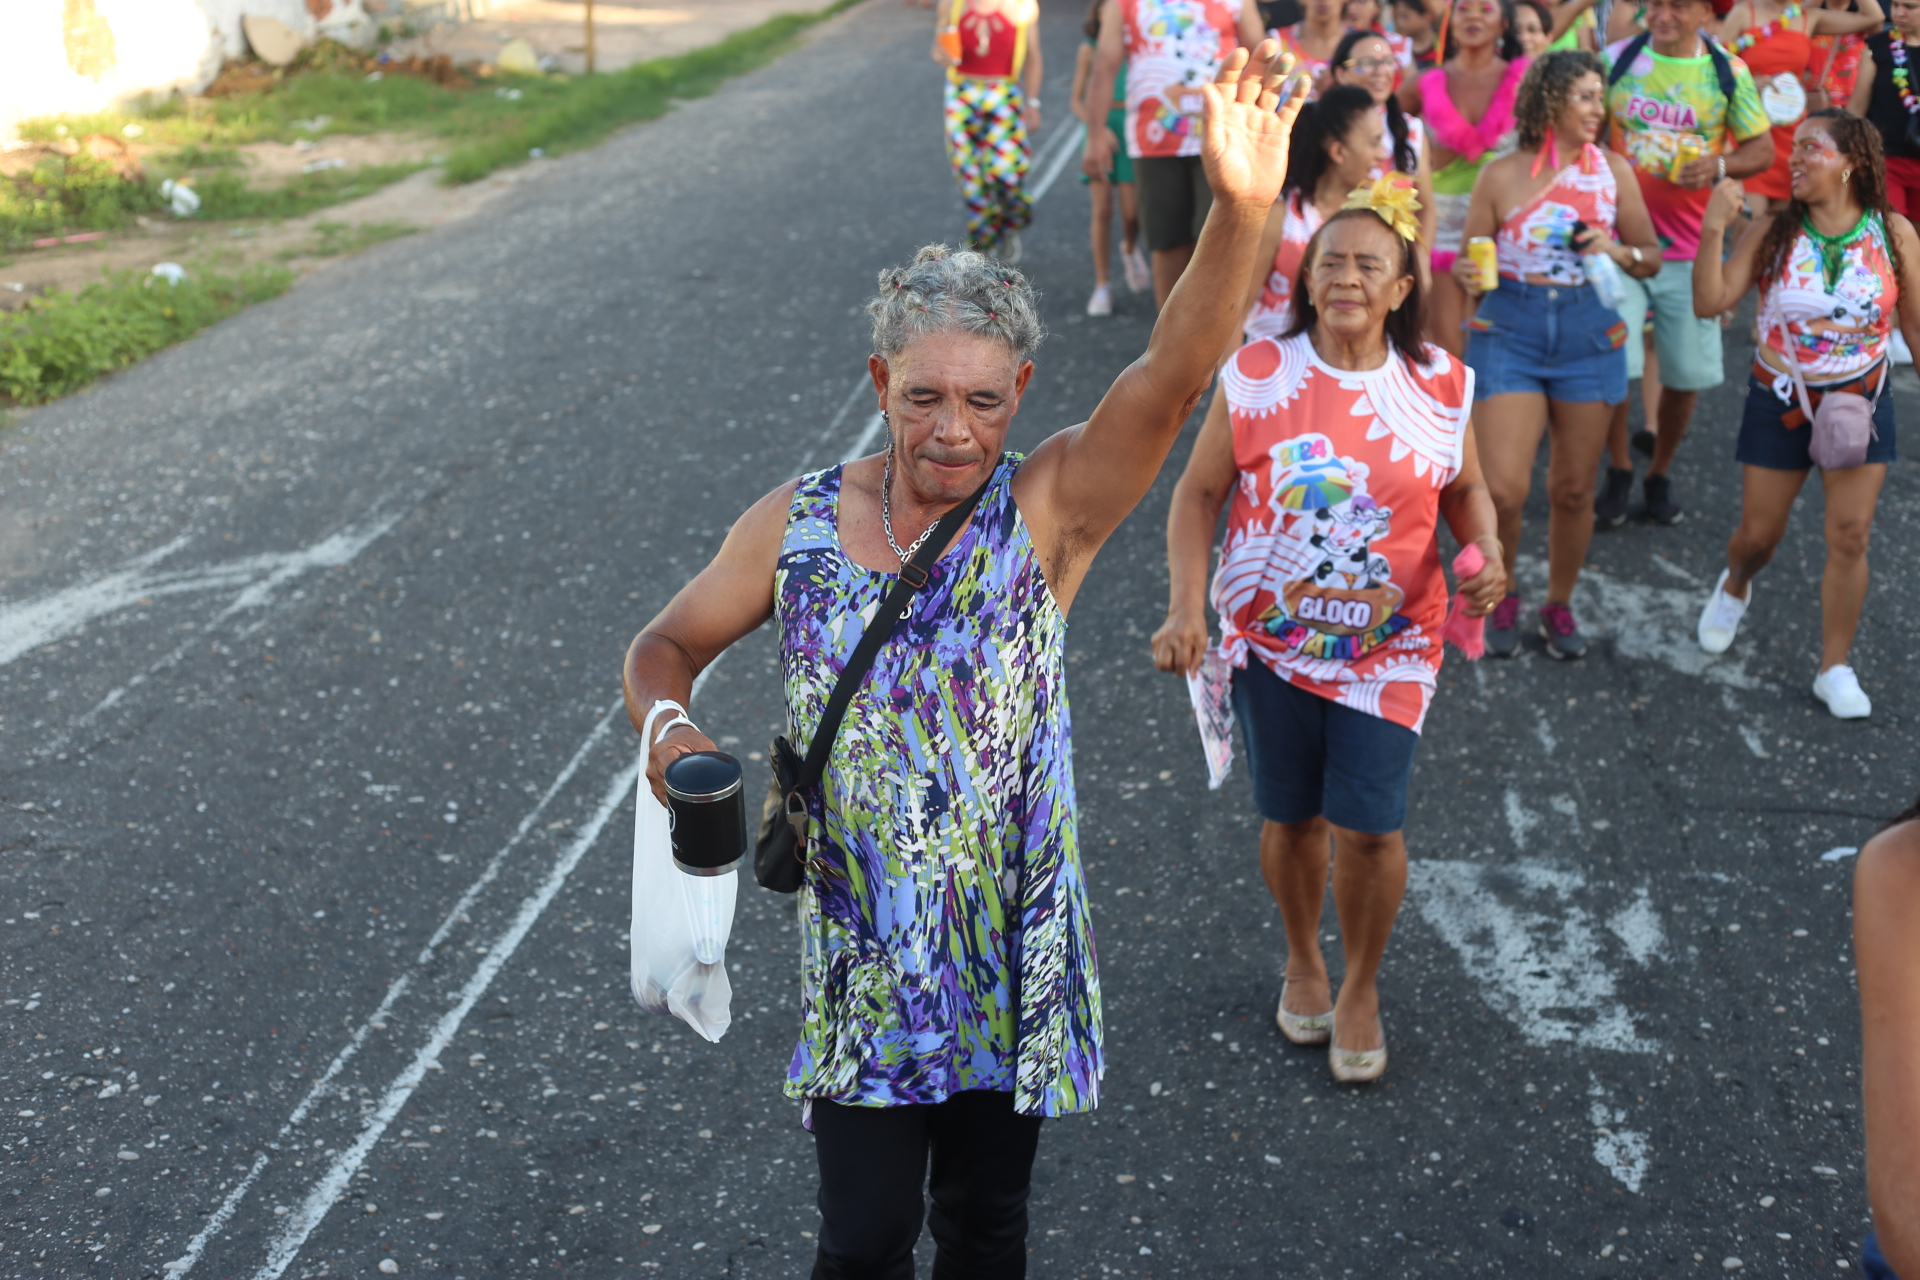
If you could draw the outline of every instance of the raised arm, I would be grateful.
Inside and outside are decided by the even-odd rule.
[[[1724,232],[1742,209],[1745,197],[1743,185],[1731,178],[1716,186],[1703,217],[1699,250],[1692,268],[1692,293],[1694,314],[1700,318],[1714,318],[1732,309],[1753,285],[1758,246],[1774,215],[1762,215],[1747,226],[1730,257],[1723,263]]]
[[[1593,7],[1595,0],[1565,0],[1565,2],[1554,6],[1552,12],[1552,29],[1548,34],[1549,42],[1558,39],[1570,29],[1582,14]]]
[[[1284,179],[1290,133],[1304,98],[1304,85],[1296,85],[1286,103],[1275,93],[1285,70],[1272,41],[1265,41],[1252,68],[1246,50],[1235,50],[1215,82],[1204,87],[1203,163],[1214,201],[1192,257],[1154,327],[1146,352],[1122,373],[1086,423],[1062,431],[1041,444],[1023,468],[1015,493],[1046,559],[1050,586],[1065,608],[1093,554],[1146,493],[1190,413],[1204,393],[1245,315],[1236,305],[1253,270],[1263,228]]]
[[[1849,113],[1864,118],[1871,100],[1873,86],[1878,66],[1871,57],[1862,57],[1859,69],[1851,97],[1845,105]]]
[[[1807,13],[1809,34],[1822,34],[1839,35],[1868,33],[1879,30],[1885,23],[1886,18],[1877,0],[1856,0],[1857,12],[1824,8],[1813,8]],[[1871,60],[1863,58],[1861,62],[1866,63]]]
[[[1169,599],[1167,616],[1151,639],[1152,658],[1159,671],[1186,672],[1197,668],[1207,646],[1206,593],[1210,554],[1219,517],[1237,482],[1238,470],[1233,453],[1230,421],[1225,396],[1217,390],[1185,469],[1174,490],[1168,516],[1167,543],[1169,578]]]
[[[772,614],[775,568],[795,485],[791,481],[759,500],[732,527],[715,557],[634,639],[624,661],[623,684],[627,713],[637,732],[642,728],[648,711],[658,699],[667,698],[688,705],[694,679],[725,649],[763,624]],[[647,774],[657,797],[665,802],[662,770],[674,757],[687,752],[714,749],[711,740],[697,730],[681,726],[661,736],[649,756]]]
[[[1875,1229],[1888,1263],[1904,1275],[1920,1275],[1920,986],[1913,979],[1920,970],[1920,933],[1912,928],[1913,912],[1920,907],[1920,822],[1908,821],[1877,835],[1861,849],[1854,885],[1854,934],[1863,1039],[1862,1069],[1867,1183]]]

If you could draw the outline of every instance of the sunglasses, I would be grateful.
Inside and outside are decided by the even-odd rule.
[[[1343,64],[1345,69],[1364,75],[1386,72],[1391,72],[1397,68],[1397,61],[1391,57],[1353,59]]]

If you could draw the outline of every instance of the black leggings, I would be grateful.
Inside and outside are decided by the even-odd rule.
[[[929,1225],[936,1244],[933,1280],[1021,1280],[1026,1274],[1027,1201],[1041,1118],[1015,1114],[1012,1093],[969,1091],[938,1104],[883,1107],[846,1106],[816,1099],[812,1106],[812,1124],[821,1179],[818,1204],[823,1220],[812,1280],[913,1280],[913,1253],[925,1211],[923,1191],[931,1153]]]

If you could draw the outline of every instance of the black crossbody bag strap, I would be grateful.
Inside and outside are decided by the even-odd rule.
[[[883,600],[837,680],[812,739],[794,787],[797,792],[814,786],[822,777],[838,729],[851,698],[865,678],[883,644],[890,637],[911,598],[928,580],[930,568],[980,501],[992,479],[941,518],[911,561],[903,564],[897,581]]]

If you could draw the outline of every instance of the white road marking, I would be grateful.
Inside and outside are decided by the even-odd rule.
[[[1466,970],[1481,984],[1480,997],[1515,1024],[1525,1039],[1533,1045],[1566,1044],[1625,1053],[1654,1053],[1659,1042],[1640,1034],[1618,993],[1614,975],[1603,960],[1604,939],[1591,913],[1573,898],[1587,886],[1583,874],[1530,860],[1506,865],[1421,859],[1410,864],[1409,885],[1421,917],[1459,954]],[[1631,906],[1610,925],[1634,957],[1656,955],[1662,936],[1649,902],[1643,917]]]
[[[362,1021],[287,1118],[276,1135],[276,1143],[286,1140],[330,1091],[334,1079],[361,1050],[376,1024],[382,1024],[424,966],[433,959],[436,949],[497,875],[505,860],[531,830],[552,801],[571,780],[592,749],[605,737],[614,716],[623,708],[623,700],[615,700],[531,810],[523,818],[508,841],[498,850],[477,880],[461,896],[416,957],[415,962],[394,979],[376,1010]],[[184,1256],[165,1265],[167,1271],[181,1276],[196,1263],[209,1242],[224,1228],[269,1162],[269,1153],[261,1152],[250,1169],[190,1242]]]
[[[296,1256],[412,1095],[473,1008],[534,926],[635,784],[642,767],[640,758],[616,774],[595,812],[549,872],[539,889],[523,901],[510,926],[489,949],[451,1007],[441,1016],[429,1038],[385,1092],[354,1144],[338,1155],[270,1243],[266,1261],[255,1273],[255,1280],[278,1280]]]
[[[1663,924],[1652,904],[1648,888],[1643,885],[1638,890],[1633,900],[1607,918],[1607,927],[1624,945],[1630,958],[1643,967],[1664,953],[1666,942]]]
[[[1550,724],[1544,712],[1536,710],[1535,736],[1541,743],[1543,748],[1547,754],[1551,755],[1557,747],[1557,739],[1552,732]]]
[[[865,425],[861,433],[848,448],[840,460],[846,462],[865,456],[871,452],[881,433],[885,422],[884,416],[876,411]]]
[[[1591,1074],[1588,1096],[1595,1100],[1590,1103],[1589,1116],[1597,1134],[1593,1147],[1594,1159],[1631,1191],[1637,1194],[1649,1166],[1649,1142],[1647,1133],[1619,1128],[1627,1119],[1626,1109],[1608,1106],[1606,1090]]]
[[[1749,650],[1739,644],[1727,654],[1716,656],[1701,651],[1695,634],[1702,599],[1700,590],[1655,587],[1618,580],[1589,567],[1583,570],[1573,603],[1574,611],[1595,634],[1611,637],[1620,656],[1636,660],[1658,662],[1682,674],[1699,677],[1741,690],[1768,687],[1745,669]],[[1547,565],[1534,557],[1520,557],[1516,575],[1533,590],[1544,590]]]
[[[1849,857],[1855,856],[1859,850],[1855,847],[1835,847],[1820,855],[1820,860],[1824,862],[1835,863]]]
[[[1653,564],[1668,575],[1697,588],[1704,588],[1707,584],[1703,582],[1694,574],[1656,552],[1651,558]]]
[[[1539,817],[1524,807],[1519,792],[1509,787],[1504,796],[1504,811],[1510,834],[1516,847],[1525,850],[1528,846],[1528,837],[1540,821]]]
[[[1069,161],[1083,145],[1086,134],[1084,123],[1064,133],[1055,135],[1058,145],[1051,139],[1052,156],[1043,155],[1034,165],[1035,169],[1044,170],[1041,179],[1029,192],[1029,203],[1036,204],[1041,200],[1061,174]]]
[[[1764,744],[1764,739],[1761,729],[1754,725],[1736,725],[1736,730],[1750,751],[1757,758],[1764,759],[1771,758]],[[1742,714],[1742,710],[1732,690],[1723,686],[1721,692],[1722,705],[1729,713],[1736,716]]]
[[[219,617],[265,603],[279,586],[312,569],[336,567],[351,562],[365,547],[391,529],[400,517],[395,513],[344,529],[310,546],[290,552],[261,554],[196,568],[162,572],[152,568],[186,543],[185,536],[129,562],[127,566],[92,580],[11,605],[0,605],[0,666],[11,662],[32,650],[78,632],[94,621],[153,597],[239,588],[239,593]],[[96,712],[118,700],[127,689],[115,690]]]

